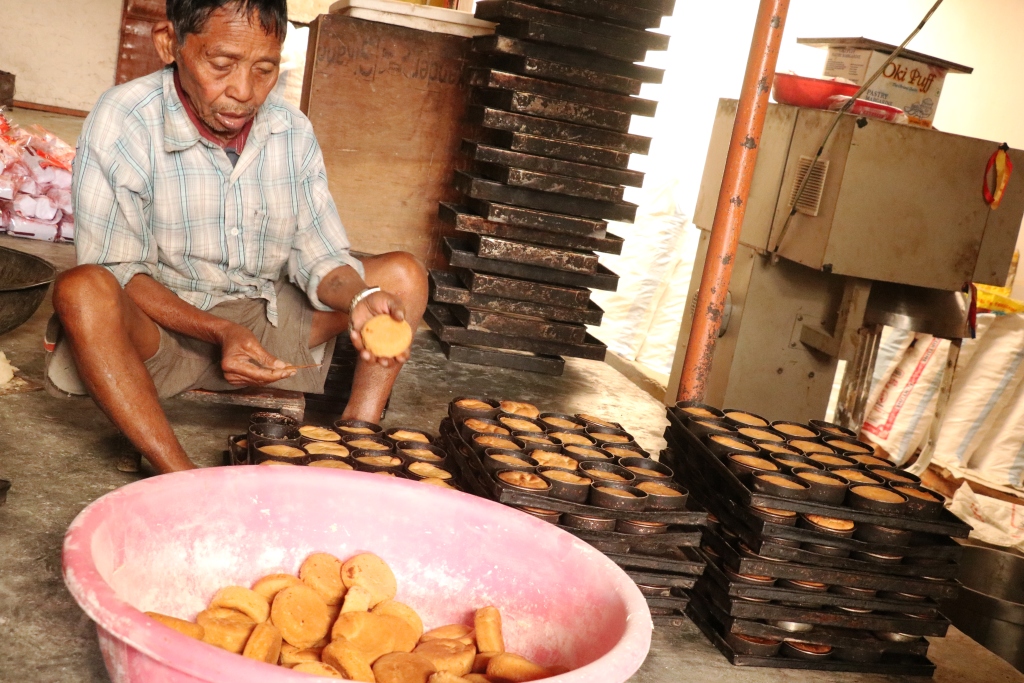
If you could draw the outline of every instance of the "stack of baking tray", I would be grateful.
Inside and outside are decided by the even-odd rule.
[[[830,504],[784,497],[766,488],[765,472],[746,473],[731,460],[739,451],[729,452],[736,442],[751,445],[740,432],[716,431],[728,428],[724,422],[697,419],[677,406],[669,410],[668,446],[661,459],[687,481],[693,507],[710,513],[700,551],[709,565],[692,592],[687,614],[734,665],[918,675],[932,675],[935,666],[927,659],[928,637],[943,637],[950,623],[939,611],[939,602],[955,597],[960,585],[956,580],[961,547],[953,538],[966,538],[971,528],[939,505],[926,511],[914,506],[914,497],[904,495],[906,507],[901,512],[869,510],[877,501],[854,501],[852,497],[879,489],[927,492],[942,498],[916,484],[902,484],[913,476],[875,463],[868,447],[853,467],[793,468],[763,450],[756,455],[778,467],[767,475],[774,482],[810,481],[795,475],[817,472],[827,477],[845,468],[848,485],[844,500]],[[799,451],[805,459],[827,443],[815,463],[830,462],[829,448],[850,457],[865,445],[850,440],[807,437]],[[886,479],[886,485],[867,484],[868,480],[884,471],[903,479]],[[774,432],[772,425],[764,425],[759,433]],[[789,450],[792,441],[778,443]],[[853,451],[840,450],[847,442]],[[881,500],[890,496],[873,492]]]
[[[478,452],[466,438],[467,428],[457,410],[450,410],[450,417],[441,422],[439,444],[447,450],[450,469],[455,472],[457,484],[463,491],[508,505],[556,525],[598,549],[627,572],[645,595],[656,625],[679,625],[690,598],[686,590],[694,587],[705,567],[705,561],[698,551],[701,540],[701,530],[707,523],[707,512],[686,510],[685,489],[678,487],[684,497],[674,510],[652,510],[650,504],[642,512],[596,506],[591,499],[580,502],[557,498],[550,492],[532,493],[506,483],[485,466],[484,458],[495,451]],[[572,451],[557,450],[553,451],[571,456]],[[651,536],[651,529],[657,527],[661,532]],[[645,453],[636,446],[637,453]]]
[[[444,238],[443,248],[452,270],[431,272],[432,300],[426,319],[452,360],[559,375],[564,368],[563,356],[603,360],[607,348],[587,333],[585,325],[600,325],[603,312],[590,299],[590,289],[615,291],[619,278],[598,262],[598,252],[620,254],[624,240],[608,231],[608,221],[633,222],[638,207],[623,200],[625,188],[642,186],[643,173],[628,169],[630,154],[647,154],[651,139],[628,133],[632,115],[654,116],[657,103],[637,97],[644,82],[660,83],[664,71],[633,63],[644,59],[648,50],[665,50],[669,37],[651,31],[673,7],[675,0],[483,0],[476,5],[476,16],[497,23],[496,35],[474,38],[473,59],[466,75],[473,89],[469,116],[477,132],[462,144],[473,170],[456,173],[455,186],[465,197],[460,205],[442,204],[439,214],[460,236]]]

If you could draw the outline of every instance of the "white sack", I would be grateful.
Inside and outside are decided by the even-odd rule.
[[[976,467],[972,460],[991,431],[996,428],[1005,411],[1017,398],[1017,393],[1024,375],[1024,315],[991,316],[982,336],[968,346],[968,361],[959,365],[949,404],[937,438],[933,462],[944,467],[970,467],[985,476],[984,471]]]
[[[976,495],[965,482],[956,492],[948,505],[951,512],[973,527],[970,538],[1001,547],[1014,548],[1024,552],[1024,507],[990,497]]]
[[[913,344],[904,354],[898,365],[878,394],[876,401],[868,406],[868,412],[861,431],[869,441],[883,448],[900,465],[915,453],[927,434],[935,415],[942,378],[948,357],[950,342],[918,333]]]
[[[600,262],[620,276],[617,292],[594,291],[591,298],[605,311],[602,326],[590,329],[591,333],[608,345],[610,350],[629,360],[635,360],[646,337],[658,302],[660,288],[671,275],[679,260],[689,219],[679,209],[675,196],[676,184],[672,183],[656,193],[652,201],[645,204],[645,213],[638,216],[634,225],[614,224],[610,226],[612,232],[626,239],[621,255],[601,254]]]
[[[700,237],[700,230],[691,225],[685,228],[683,241],[678,262],[671,276],[662,284],[654,314],[648,333],[637,356],[637,361],[663,375],[670,375],[677,347],[681,324],[688,304],[688,293]]]

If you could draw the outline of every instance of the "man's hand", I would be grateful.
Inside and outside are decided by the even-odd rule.
[[[403,365],[409,358],[410,353],[408,349],[394,358],[384,358],[376,357],[367,350],[363,343],[361,332],[365,324],[372,318],[378,315],[389,315],[398,322],[405,319],[404,307],[401,301],[396,297],[384,291],[375,293],[360,301],[350,313],[351,327],[351,340],[363,360],[377,363],[384,367],[388,367],[394,364]]]
[[[243,326],[232,323],[226,326],[219,336],[222,357],[221,366],[226,381],[235,386],[261,386],[294,376],[298,369],[274,357],[265,350],[251,331]]]

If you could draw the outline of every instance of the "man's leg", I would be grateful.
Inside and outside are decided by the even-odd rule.
[[[80,376],[93,399],[116,426],[161,473],[194,468],[178,441],[160,405],[157,390],[143,362],[158,353],[160,339],[160,328],[134,304],[111,273],[102,267],[87,265],[68,270],[55,281],[53,305],[60,318]]]
[[[377,286],[399,298],[404,305],[406,319],[415,331],[420,323],[426,308],[428,296],[427,270],[411,255],[404,252],[392,252],[376,256],[367,257],[362,260],[365,270],[365,281],[370,286]],[[379,420],[402,366],[394,363],[385,368],[375,363],[367,363],[360,358],[357,362],[350,400],[342,415],[343,419],[357,419],[377,423]],[[331,338],[347,333],[349,321],[347,314],[339,312],[328,313],[319,311],[314,314],[310,343],[310,348],[318,346]]]

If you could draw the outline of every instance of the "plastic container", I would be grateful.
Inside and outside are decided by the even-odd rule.
[[[303,674],[249,660],[186,637],[146,617],[141,611],[154,611],[192,619],[221,587],[248,584],[273,571],[294,573],[309,553],[324,550],[343,558],[365,551],[375,552],[388,562],[398,577],[398,599],[415,607],[428,627],[464,622],[475,608],[492,603],[502,611],[506,648],[546,665],[562,664],[575,670],[546,680],[556,683],[624,682],[637,670],[649,651],[653,623],[643,596],[626,574],[597,550],[552,525],[491,501],[410,481],[346,471],[249,467],[205,469],[150,478],[124,487],[93,502],[73,522],[63,543],[64,579],[72,595],[97,626],[100,647],[113,683],[302,683],[313,679]]]
[[[857,99],[847,113],[857,116],[862,116],[890,122],[907,122],[905,112],[900,108],[870,101],[863,99]],[[842,109],[851,98],[850,96],[838,95],[829,98],[827,108],[834,111]]]
[[[829,79],[813,78],[798,76],[794,74],[776,74],[772,95],[776,102],[794,106],[821,109],[828,109],[830,104],[830,98],[837,96],[853,97],[859,91],[859,86]]]

